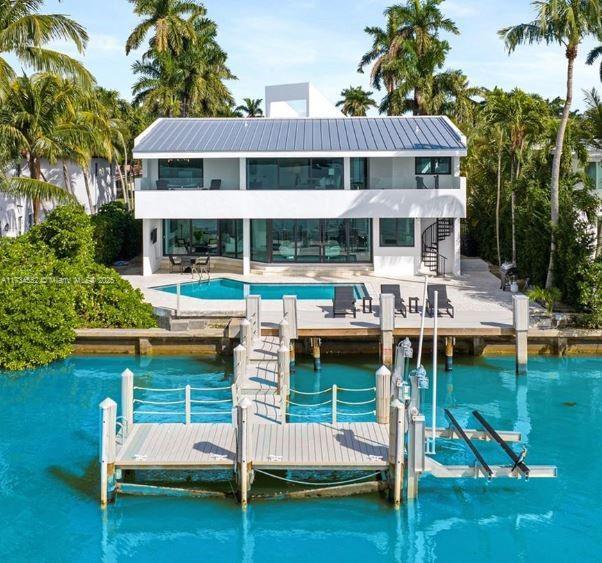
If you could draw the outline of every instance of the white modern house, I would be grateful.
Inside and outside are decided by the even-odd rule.
[[[402,117],[346,117],[309,83],[266,87],[266,118],[167,118],[157,120],[135,140],[134,157],[143,160],[143,173],[136,190],[136,217],[143,220],[143,273],[147,276],[167,264],[169,255],[211,255],[221,264],[246,274],[252,271],[314,271],[338,269],[368,271],[386,275],[412,275],[426,269],[435,273],[460,273],[460,220],[466,214],[466,183],[460,175],[460,158],[466,155],[466,138],[446,116]]]
[[[115,173],[114,168],[107,160],[100,158],[94,158],[90,160],[88,173],[89,185],[87,190],[82,167],[72,162],[66,162],[64,170],[62,164],[51,165],[47,160],[43,159],[41,163],[41,169],[43,176],[47,181],[63,188],[74,195],[89,213],[93,213],[102,205],[114,200],[116,196]],[[0,236],[14,237],[24,233],[33,225],[33,214],[32,203],[25,198],[14,197],[0,191]],[[29,176],[27,160],[13,166],[7,171],[9,175],[18,176]],[[43,213],[51,210],[53,206],[51,202],[43,202]],[[88,198],[88,188],[90,193]],[[92,204],[90,209],[90,199]]]

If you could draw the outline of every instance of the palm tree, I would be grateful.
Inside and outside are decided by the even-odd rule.
[[[151,112],[159,117],[180,116],[180,92],[184,79],[184,75],[175,58],[165,55],[157,55],[149,60],[135,61],[132,66],[133,73],[139,76],[132,88],[134,105],[143,105]]]
[[[567,62],[566,96],[561,119],[557,133],[552,166],[551,185],[551,222],[552,226],[549,262],[545,288],[551,289],[554,284],[554,264],[556,248],[556,232],[559,222],[559,195],[560,169],[566,129],[570,115],[573,93],[573,79],[574,63],[577,57],[579,47],[584,38],[590,35],[602,37],[601,13],[599,0],[540,0],[532,3],[537,11],[537,18],[533,21],[502,29],[498,33],[504,40],[509,53],[514,52],[518,45],[535,43],[558,44],[564,48]]]
[[[74,81],[64,79],[52,73],[39,73],[30,77],[24,76],[11,81],[0,105],[0,136],[4,139],[10,155],[15,159],[26,158],[30,177],[2,178],[2,190],[15,196],[31,198],[33,208],[34,223],[39,223],[41,203],[45,200],[54,200],[58,202],[72,200],[73,196],[63,189],[46,181],[41,170],[41,159],[46,159],[52,164],[70,157],[73,147],[88,145],[92,130],[79,113],[79,105],[82,98],[81,90]]]
[[[235,108],[235,112],[239,112],[247,117],[251,118],[263,116],[263,111],[261,108],[262,99],[243,98],[243,103]]]
[[[59,39],[70,40],[82,54],[89,37],[82,26],[67,16],[59,14],[38,14],[43,0],[0,0],[0,83],[5,84],[16,74],[3,55],[15,56],[21,65],[32,67],[35,71],[49,71],[76,78],[83,84],[90,85],[94,79],[79,61],[62,53],[45,47],[49,42]]]
[[[429,79],[437,68],[442,67],[450,47],[447,41],[441,40],[439,35],[441,31],[459,35],[459,30],[451,19],[444,17],[439,7],[443,0],[410,0],[405,4],[395,5],[388,8],[384,13],[396,21],[398,26],[394,43],[394,50],[405,54],[399,84],[404,96],[413,90],[413,98],[412,107],[414,115],[427,113],[423,94]]]
[[[361,86],[351,87],[342,90],[341,95],[343,99],[337,102],[335,106],[342,106],[342,112],[348,116],[366,116],[367,110],[378,105],[377,104],[372,97],[372,91],[365,91]]]
[[[380,90],[383,84],[387,94],[391,95],[397,86],[398,78],[397,42],[396,44],[397,21],[394,14],[388,14],[385,29],[374,26],[368,26],[364,30],[368,35],[372,36],[372,46],[370,50],[363,55],[358,66],[358,72],[363,73],[366,66],[372,64],[370,79],[370,83],[375,89]]]
[[[165,53],[169,51],[175,54],[181,52],[185,39],[191,39],[195,36],[194,20],[204,16],[206,12],[205,8],[196,1],[174,0],[129,0],[134,6],[134,13],[144,18],[142,22],[138,24],[127,39],[125,48],[126,54],[140,46],[150,30],[155,31],[150,41],[156,53]]]
[[[597,58],[600,58],[600,65],[599,69],[600,79],[602,82],[602,45],[599,45],[590,51],[586,60],[587,65],[593,65]]]

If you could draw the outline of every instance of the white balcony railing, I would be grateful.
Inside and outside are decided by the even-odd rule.
[[[460,188],[442,189],[323,190],[215,190],[142,190],[136,192],[136,217],[152,219],[171,218],[176,219],[207,218],[253,219],[268,218],[367,218],[390,217],[459,218],[466,216],[466,199],[465,178],[458,178]]]

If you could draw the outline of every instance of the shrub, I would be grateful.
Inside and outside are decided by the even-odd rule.
[[[114,270],[98,264],[94,264],[88,269],[83,285],[83,290],[77,295],[75,305],[79,320],[79,326],[90,328],[106,327],[119,328],[150,328],[156,326],[151,305],[144,302],[142,294],[139,289],[135,289]]]
[[[0,240],[0,369],[19,370],[46,364],[70,355],[75,337],[74,328],[77,322],[74,305],[74,293],[68,281],[61,277],[59,264],[53,253],[44,244],[31,242],[27,237]]]
[[[42,242],[50,248],[58,259],[85,263],[91,261],[94,255],[94,231],[89,217],[82,205],[72,203],[55,208],[48,214],[43,222],[31,229],[27,236],[34,242]]]
[[[584,320],[586,326],[590,328],[602,328],[602,258],[598,258],[597,260],[584,266],[581,270],[582,281],[579,284],[579,288],[580,302],[583,309],[586,314]]]
[[[556,288],[546,289],[538,287],[535,287],[529,290],[527,294],[530,299],[536,301],[545,307],[548,313],[550,313],[554,310],[555,303],[559,301],[561,297],[561,292]]]
[[[127,260],[133,258],[139,253],[141,244],[141,223],[135,219],[133,213],[129,211],[123,202],[115,201],[106,204],[100,207],[97,214],[92,219],[95,231],[96,247],[95,259],[99,263],[109,266],[119,259]]]

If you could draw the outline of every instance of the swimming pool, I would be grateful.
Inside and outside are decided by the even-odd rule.
[[[599,434],[602,417],[602,361],[598,358],[530,358],[529,375],[518,380],[514,375],[514,357],[468,359],[456,357],[452,373],[440,372],[438,401],[441,409],[450,407],[462,424],[474,426],[469,413],[477,408],[496,428],[521,431],[529,449],[528,462],[558,465],[558,479],[520,481],[444,480],[422,477],[419,500],[396,511],[376,494],[357,497],[268,502],[253,500],[245,514],[233,500],[119,496],[103,515],[98,505],[98,403],[107,396],[120,399],[120,372],[127,367],[134,371],[138,385],[153,387],[179,386],[183,380],[205,387],[223,387],[231,360],[206,360],[193,357],[169,357],[79,356],[38,369],[16,374],[0,374],[0,557],[5,561],[169,561],[189,559],[191,553],[204,554],[207,561],[221,561],[317,563],[385,561],[398,562],[541,561],[590,563],[599,560],[599,523],[602,519],[602,492],[596,470],[602,462]],[[314,373],[310,362],[299,356],[293,387],[311,392],[337,384],[354,388],[371,386],[378,363],[377,357],[349,356],[343,360],[324,357],[322,373]],[[437,443],[448,462],[471,463],[471,457],[460,441]],[[491,463],[505,462],[502,452],[492,443],[478,443]],[[262,485],[258,476],[253,489]]]
[[[296,295],[299,300],[332,300],[334,296],[334,289],[336,285],[350,286],[354,288],[356,298],[360,299],[367,293],[364,284],[301,283],[293,284],[271,283],[247,283],[226,278],[216,278],[209,281],[196,281],[180,284],[181,295],[200,299],[217,300],[242,300],[248,295],[258,295],[267,300],[277,300],[286,295]],[[162,291],[175,294],[178,286],[174,285],[162,286],[152,288]]]

